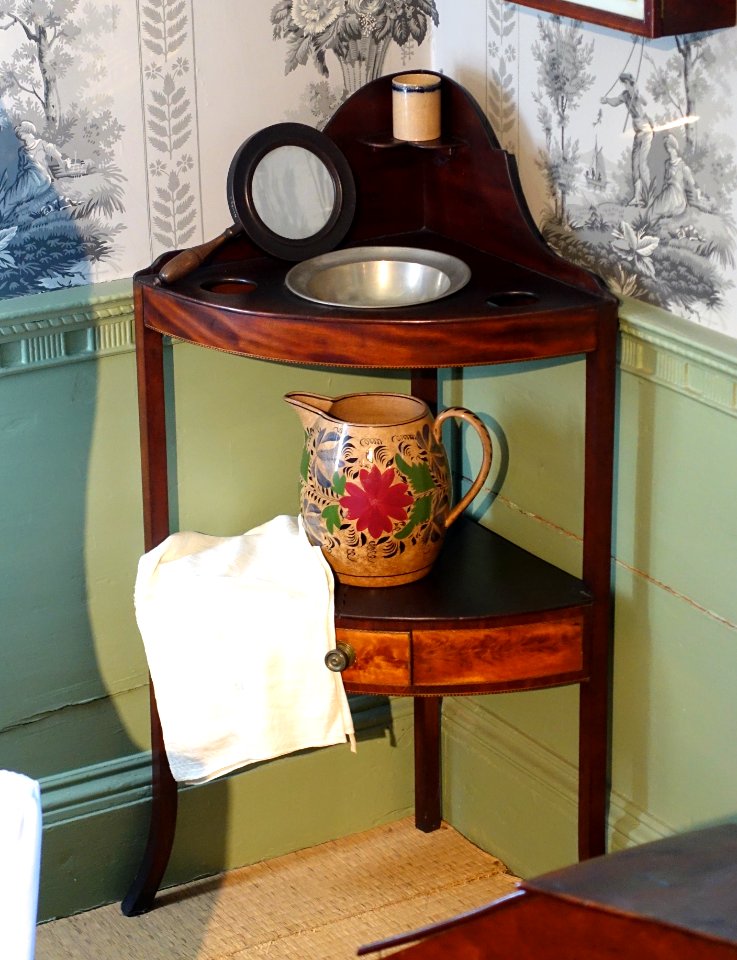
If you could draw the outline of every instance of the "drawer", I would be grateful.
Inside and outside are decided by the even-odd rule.
[[[582,674],[584,665],[583,648],[583,616],[571,619],[489,628],[443,630],[439,628],[413,631],[413,679],[416,686],[497,683],[552,678],[558,675]]]
[[[350,645],[355,650],[356,658],[352,666],[346,669],[343,675],[346,682],[378,686],[398,686],[405,687],[410,684],[410,633],[391,631],[373,631],[339,628],[336,631],[336,640]]]

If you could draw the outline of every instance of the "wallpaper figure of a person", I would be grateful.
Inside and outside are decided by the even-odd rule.
[[[680,154],[679,144],[675,136],[668,134],[663,140],[666,156],[663,188],[653,199],[650,208],[651,217],[670,217],[682,215],[689,205],[706,211],[710,206],[697,185],[691,169]]]
[[[645,206],[652,179],[648,163],[648,159],[654,136],[653,126],[645,108],[646,102],[637,89],[635,78],[629,73],[624,72],[618,77],[624,88],[616,98],[602,97],[600,103],[611,106],[625,104],[634,130],[634,138],[631,157],[631,164],[634,193],[628,205]]]

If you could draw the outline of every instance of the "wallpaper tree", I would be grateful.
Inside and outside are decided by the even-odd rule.
[[[559,16],[548,20],[538,19],[539,40],[532,46],[532,54],[538,65],[538,93],[534,96],[538,107],[538,118],[545,129],[547,150],[540,156],[540,163],[555,198],[557,218],[565,221],[567,198],[573,188],[579,168],[579,144],[567,135],[571,113],[577,108],[583,95],[593,82],[593,77],[589,70],[593,57],[593,42],[585,43],[581,32],[574,21],[563,21]]]

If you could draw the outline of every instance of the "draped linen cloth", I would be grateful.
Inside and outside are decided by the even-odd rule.
[[[136,616],[146,652],[170,767],[177,782],[201,783],[253,763],[301,750],[349,741],[355,750],[354,728],[341,676],[325,667],[324,654],[335,646],[333,573],[319,548],[310,544],[297,517],[280,516],[240,536],[222,538],[191,532],[175,533],[140,559],[135,588]]]

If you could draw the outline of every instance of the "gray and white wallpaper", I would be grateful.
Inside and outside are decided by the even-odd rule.
[[[111,5],[82,7],[77,0],[50,3],[5,2],[0,5],[0,293],[4,297],[86,283],[93,278],[96,264],[114,263],[123,230],[121,220],[125,212],[127,175],[121,164],[122,125],[112,95],[106,53],[119,31],[119,10]]]
[[[242,141],[262,126],[290,118],[322,127],[343,99],[372,77],[407,66],[443,68],[476,92],[503,146],[517,156],[527,199],[545,237],[560,253],[600,273],[612,289],[737,337],[737,242],[733,196],[737,182],[733,106],[737,85],[737,29],[651,41],[551,16],[502,0],[476,0],[463,6],[449,0],[221,0],[127,0],[109,4],[78,0],[1,0],[0,5],[0,299],[129,276],[166,249],[187,246],[219,234],[230,221],[224,190],[229,161]]]
[[[346,96],[368,80],[411,63],[428,65],[430,32],[439,22],[434,0],[279,0],[127,0],[112,4],[78,0],[4,0],[0,5],[0,299],[129,276],[164,250],[195,244],[220,233],[229,222],[225,194],[227,168],[239,144],[258,128],[287,118],[322,126]],[[416,56],[423,45],[427,54],[424,63]]]
[[[527,196],[544,236],[563,255],[599,273],[615,293],[636,298],[737,337],[737,291],[734,286],[737,239],[733,196],[737,185],[733,104],[737,86],[737,34],[735,29],[649,41],[539,13],[501,0],[487,0],[487,112],[504,146],[517,155]]]

